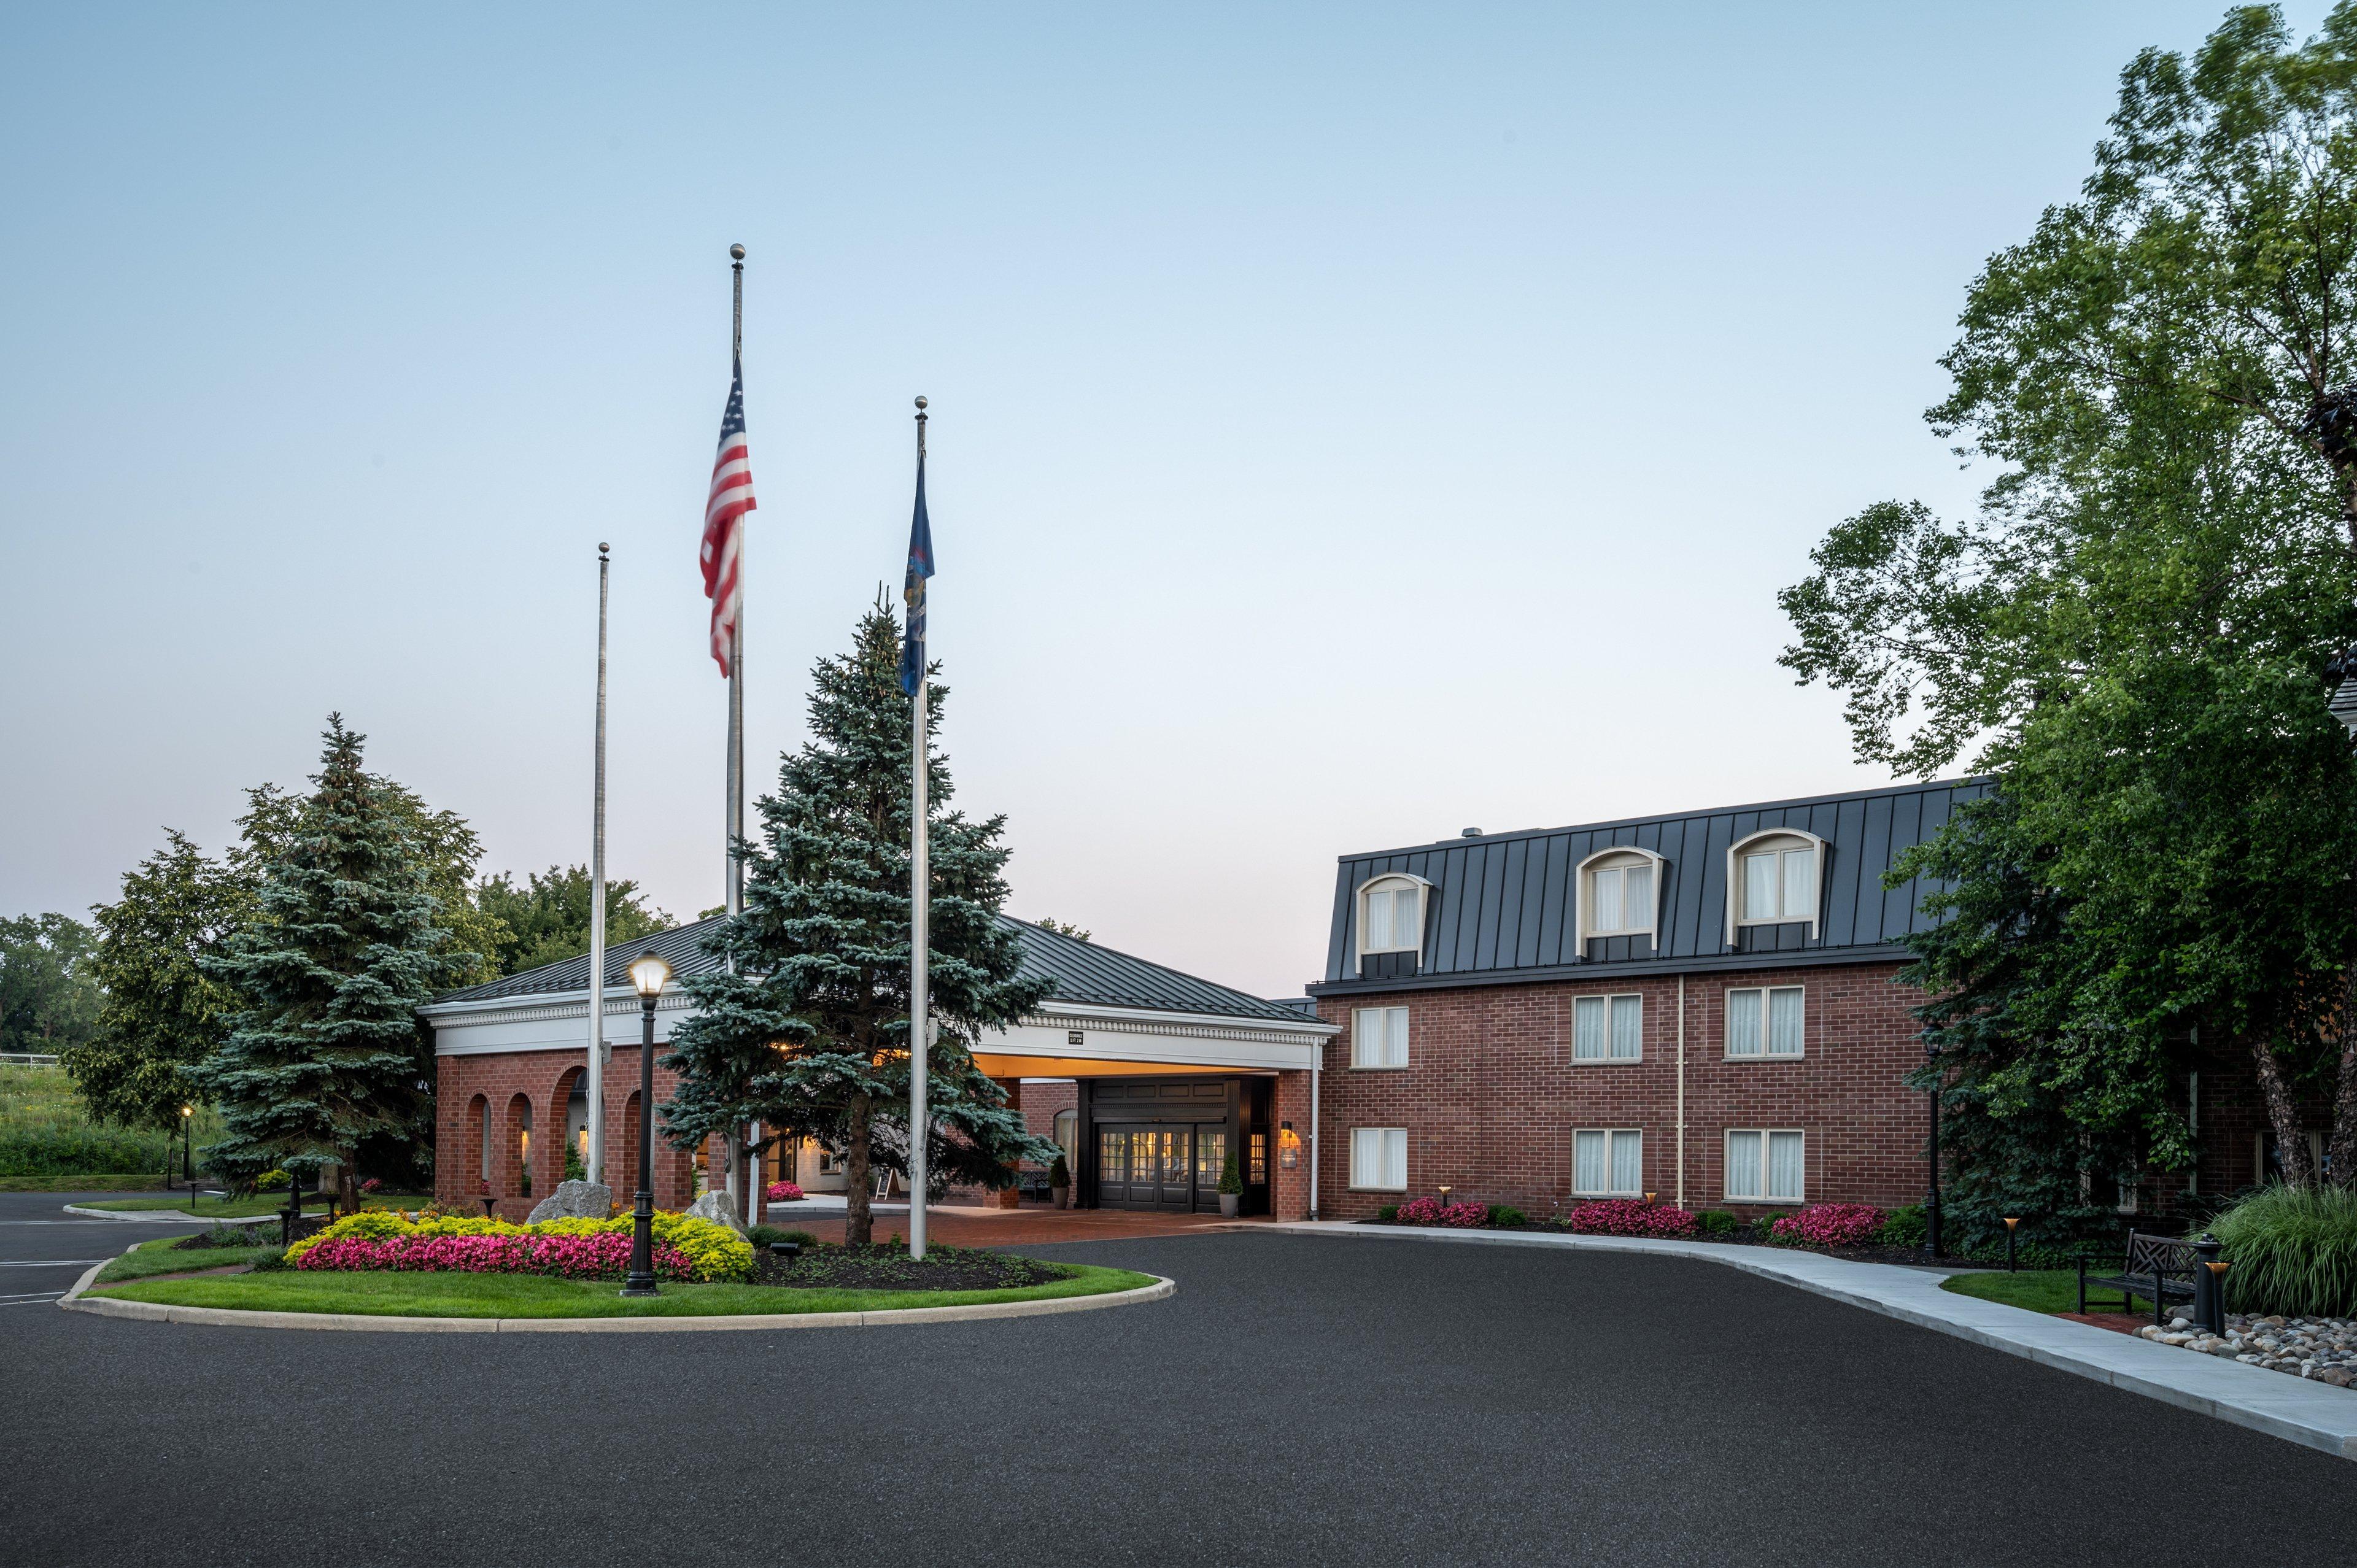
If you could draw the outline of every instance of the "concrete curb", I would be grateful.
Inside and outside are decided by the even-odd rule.
[[[181,1306],[83,1295],[104,1263],[91,1267],[57,1304],[63,1309],[112,1317],[204,1326],[366,1332],[458,1333],[644,1333],[891,1326],[1050,1316],[1145,1304],[1176,1295],[1175,1281],[1157,1275],[1151,1285],[1088,1295],[1039,1300],[859,1312],[598,1318],[459,1318],[240,1310]]]
[[[1284,1233],[1370,1240],[1518,1246],[1680,1257],[1719,1263],[2203,1414],[2357,1461],[2357,1392],[1946,1291],[1932,1271],[1713,1243],[1632,1238],[1411,1229],[1322,1220],[1260,1226]]]
[[[126,1211],[106,1210],[69,1204],[62,1206],[62,1212],[81,1218],[121,1221],[156,1221],[171,1223],[196,1223],[209,1225],[242,1225],[265,1222],[276,1219],[277,1210],[264,1215],[238,1218],[197,1215],[182,1209],[158,1209]]]

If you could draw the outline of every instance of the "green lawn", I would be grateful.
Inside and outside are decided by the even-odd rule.
[[[1151,1275],[1092,1266],[1060,1264],[1067,1276],[1049,1283],[1017,1289],[952,1291],[810,1290],[737,1284],[667,1284],[653,1301],[623,1300],[613,1282],[568,1281],[542,1275],[422,1273],[286,1272],[135,1283],[91,1294],[167,1305],[241,1309],[447,1317],[547,1317],[794,1314],[880,1310],[1073,1297],[1141,1287],[1154,1283]]]
[[[95,1202],[81,1207],[112,1211],[178,1210],[209,1218],[250,1219],[282,1213],[285,1205],[285,1193],[264,1193],[226,1201],[200,1196],[193,1200],[185,1191],[177,1196],[155,1196]],[[431,1198],[421,1195],[385,1195],[363,1198],[363,1208],[415,1209],[431,1202]],[[306,1191],[306,1213],[323,1209],[326,1199],[319,1193]]]
[[[156,1274],[186,1272],[250,1263],[282,1250],[274,1244],[249,1248],[216,1248],[178,1250],[177,1244],[186,1237],[167,1237],[145,1242],[110,1261],[100,1272],[96,1283],[135,1280]]]
[[[2023,1271],[2012,1273],[1997,1270],[1972,1272],[1951,1276],[1942,1287],[1953,1293],[2048,1314],[2076,1312],[2077,1308],[2076,1270]],[[2090,1312],[2121,1312],[2119,1293],[2090,1283],[2089,1305]],[[2139,1297],[2133,1309],[2148,1314],[2152,1305],[2149,1297]]]

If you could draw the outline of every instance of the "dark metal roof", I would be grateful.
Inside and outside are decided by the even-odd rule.
[[[1891,940],[1933,923],[1920,909],[1930,886],[1921,879],[1886,892],[1880,879],[1900,853],[1938,832],[1955,805],[1986,792],[1985,780],[1950,780],[1572,827],[1455,839],[1421,846],[1340,857],[1325,976],[1316,993],[1555,978],[1600,972],[1749,967],[1894,958]],[[1727,851],[1749,834],[1774,827],[1802,829],[1828,842],[1816,936],[1803,924],[1742,928],[1736,946],[1726,941]],[[1619,845],[1648,849],[1664,857],[1658,948],[1642,937],[1593,938],[1579,952],[1572,901],[1573,872],[1588,854]],[[1401,871],[1429,881],[1423,945],[1411,975],[1362,979],[1356,961],[1355,892],[1370,876]]]
[[[1022,944],[1025,969],[1053,981],[1052,1000],[1084,1004],[1301,1022],[1302,1012],[1090,942],[1068,937],[1039,926],[1001,916],[1000,924],[1015,933]],[[716,971],[721,961],[703,950],[704,939],[723,916],[608,947],[604,983],[608,989],[628,987],[628,965],[644,951],[654,950],[682,977]],[[432,1005],[587,992],[589,959],[585,955],[436,997]]]

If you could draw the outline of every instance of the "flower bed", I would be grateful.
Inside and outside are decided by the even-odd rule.
[[[353,1236],[320,1240],[307,1247],[295,1266],[306,1270],[539,1273],[570,1279],[622,1279],[628,1273],[634,1240],[627,1234],[606,1232],[595,1234],[554,1234],[398,1235],[378,1239]],[[653,1248],[653,1271],[662,1280],[686,1281],[695,1278],[694,1267],[680,1248],[661,1242]]]
[[[1560,1223],[1563,1230],[1577,1233],[1675,1239],[1692,1238],[1697,1226],[1693,1212],[1674,1206],[1655,1205],[1634,1199],[1607,1199],[1579,1204],[1564,1214]]]
[[[317,1248],[340,1241],[381,1242],[471,1238],[615,1238],[621,1242],[625,1264],[633,1222],[631,1218],[556,1219],[535,1225],[520,1225],[496,1219],[422,1213],[415,1219],[389,1210],[364,1210],[339,1219],[289,1249],[285,1260],[294,1268],[310,1267],[308,1257]],[[652,1229],[659,1251],[668,1247],[683,1257],[689,1273],[680,1277],[704,1282],[750,1280],[754,1275],[754,1250],[745,1238],[724,1225],[661,1210],[653,1216]],[[393,1263],[355,1263],[320,1266],[396,1268]],[[535,1266],[518,1271],[493,1272],[545,1272]],[[355,1259],[380,1255],[357,1251]]]
[[[1864,1246],[1879,1241],[1888,1216],[1877,1207],[1863,1204],[1828,1203],[1813,1205],[1775,1219],[1770,1227],[1770,1236],[1779,1242],[1824,1247]]]
[[[804,1191],[794,1183],[781,1180],[769,1184],[766,1192],[766,1200],[772,1203],[800,1201],[805,1197]]]
[[[1464,1202],[1443,1205],[1437,1197],[1423,1197],[1398,1206],[1394,1218],[1395,1223],[1413,1226],[1437,1226],[1468,1229],[1483,1228],[1490,1219],[1490,1206],[1476,1202]]]

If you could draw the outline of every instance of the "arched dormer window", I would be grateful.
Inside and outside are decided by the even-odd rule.
[[[1828,844],[1817,835],[1798,830],[1774,829],[1750,834],[1729,848],[1727,942],[1732,946],[1738,927],[1807,922],[1811,938],[1819,935],[1821,897]]]
[[[1375,953],[1420,951],[1426,915],[1426,895],[1431,885],[1423,878],[1405,874],[1384,874],[1363,883],[1357,893],[1358,952],[1362,957]]]
[[[1631,846],[1614,846],[1589,855],[1579,865],[1577,897],[1577,940],[1583,945],[1590,938],[1620,935],[1641,935],[1656,940],[1665,861],[1654,852]]]

